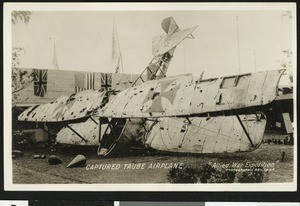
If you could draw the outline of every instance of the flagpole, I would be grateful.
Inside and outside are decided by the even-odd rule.
[[[237,42],[238,56],[238,65],[239,75],[241,73],[241,69],[240,54],[240,47],[239,32],[238,22],[239,20],[237,15],[236,17],[236,21],[237,35]]]
[[[120,53],[121,65],[122,69],[122,73],[124,73],[123,68],[123,60],[121,51],[120,47],[120,43],[119,42],[117,29],[115,25],[115,21],[113,19],[113,25],[114,23],[113,27],[114,25],[114,29],[116,33],[116,37],[119,51]]]
[[[52,61],[54,62],[52,62],[54,66],[57,70],[59,70],[57,57],[56,50],[56,46],[54,41],[54,47],[53,60]]]
[[[254,67],[256,73],[256,52],[255,49],[253,53],[254,55]]]

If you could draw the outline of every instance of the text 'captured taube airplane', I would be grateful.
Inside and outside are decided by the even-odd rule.
[[[116,145],[137,145],[164,151],[192,153],[219,153],[228,152],[251,151],[259,147],[262,141],[266,125],[266,117],[262,112],[276,99],[279,80],[285,70],[275,70],[209,79],[197,78],[189,74],[166,77],[167,70],[177,45],[187,38],[193,38],[192,33],[198,26],[182,30],[178,26],[172,17],[162,20],[162,27],[166,34],[153,38],[152,50],[154,57],[146,68],[130,88],[120,91],[85,90],[68,96],[63,96],[50,103],[29,108],[19,115],[18,120],[36,122],[48,130],[49,138],[55,138],[57,143],[79,145],[98,145],[98,155],[105,156],[117,149]],[[49,132],[53,128],[57,130],[54,135]],[[136,85],[137,80],[143,80],[142,84]],[[147,80],[143,79],[145,76],[146,72]]]

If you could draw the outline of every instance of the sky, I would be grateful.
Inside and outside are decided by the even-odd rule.
[[[295,15],[290,18],[286,16],[282,16],[287,10],[237,10],[221,10],[141,11],[137,10],[129,11],[33,11],[28,25],[20,22],[12,26],[12,47],[24,47],[25,52],[21,53],[19,66],[24,67],[46,69],[55,69],[52,63],[54,42],[56,46],[58,65],[61,70],[72,70],[102,72],[114,72],[112,65],[112,43],[113,21],[116,25],[123,61],[124,73],[141,73],[153,58],[152,49],[152,37],[164,34],[160,22],[171,15],[181,29],[199,25],[193,33],[194,39],[186,39],[177,47],[168,71],[168,75],[175,75],[189,72],[198,77],[204,70],[204,77],[210,78],[239,73],[239,58],[240,60],[240,72],[245,73],[257,71],[280,69],[280,62],[287,61],[293,57],[287,57],[281,50],[294,50],[296,44],[294,23]]]

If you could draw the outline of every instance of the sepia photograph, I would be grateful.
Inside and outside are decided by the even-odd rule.
[[[300,204],[298,203],[278,202],[124,202],[120,201],[118,206],[299,206]]]
[[[299,202],[205,202],[205,206],[298,206],[300,205]]]
[[[0,206],[55,206],[53,205],[60,206],[113,206],[116,204],[112,201],[110,202],[104,201],[90,201],[84,200],[86,201],[64,200],[21,200],[23,201],[17,200],[0,200]]]
[[[231,4],[175,3],[30,3],[5,3],[4,8],[4,160],[5,190],[88,191],[297,191],[297,163],[296,81],[296,3],[235,3]]]
[[[207,204],[204,202],[152,202],[146,201],[148,202],[126,201],[121,201],[118,206],[204,206]]]

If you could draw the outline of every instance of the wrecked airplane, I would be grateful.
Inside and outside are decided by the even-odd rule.
[[[118,93],[113,91],[86,91],[60,98],[54,102],[44,105],[32,107],[23,112],[19,117],[19,121],[45,122],[50,127],[53,122],[59,122],[62,128],[56,135],[56,141],[63,144],[86,145],[98,145],[98,155],[105,156],[109,154],[120,140],[133,140],[145,146],[164,151],[200,153],[215,153],[245,151],[251,151],[258,147],[262,141],[266,123],[266,119],[263,113],[264,108],[276,98],[278,83],[284,70],[279,70],[245,74],[211,79],[201,79],[188,75],[181,75],[173,77],[166,77],[167,69],[177,45],[187,38],[193,38],[192,33],[197,27],[180,30],[173,18],[169,17],[162,22],[162,27],[167,34],[153,38],[153,51],[154,57],[137,80],[141,80],[145,83],[135,86],[136,80],[131,87]],[[148,82],[141,77],[146,71]]]

